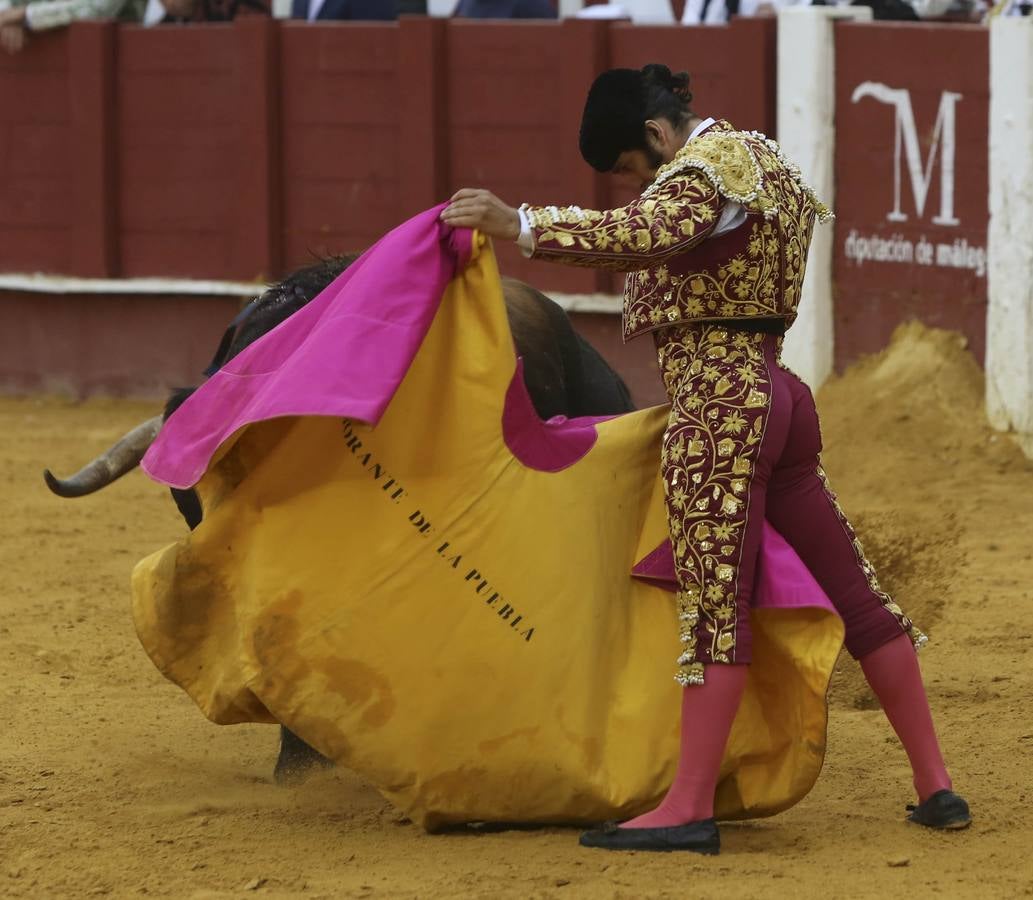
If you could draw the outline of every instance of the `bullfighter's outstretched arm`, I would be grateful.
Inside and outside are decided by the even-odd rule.
[[[713,184],[701,171],[691,171],[669,179],[626,206],[608,211],[589,210],[574,206],[562,208],[523,205],[520,211],[530,230],[532,257],[574,265],[628,271],[651,268],[705,240],[716,226],[724,199]]]

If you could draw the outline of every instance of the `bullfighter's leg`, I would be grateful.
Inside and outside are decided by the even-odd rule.
[[[658,808],[621,825],[625,841],[652,829],[687,829],[685,849],[716,853],[720,841],[712,821],[715,789],[725,745],[745,686],[750,655],[749,608],[764,519],[765,487],[786,439],[790,398],[784,387],[770,377],[775,366],[775,338],[698,325],[658,340],[660,360],[672,405],[670,423],[664,438],[662,466],[679,589],[678,603],[682,650],[675,679],[684,686],[682,702],[682,737],[679,764],[672,786]]]
[[[792,420],[785,451],[767,486],[767,519],[790,543],[832,601],[845,623],[847,650],[859,660],[864,673],[908,755],[920,806],[912,818],[920,823],[943,828],[965,827],[970,821],[967,804],[951,792],[952,785],[939,746],[914,649],[927,640],[893,600],[879,586],[876,575],[830,487],[820,464],[821,439],[816,409],[811,391],[795,376],[786,372],[785,379],[792,396]]]

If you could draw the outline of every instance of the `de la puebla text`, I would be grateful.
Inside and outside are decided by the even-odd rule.
[[[446,539],[436,549],[436,554],[463,579],[462,583],[477,596],[482,598],[487,606],[494,611],[502,621],[527,642],[532,640],[535,630],[515,608],[505,601],[500,593],[494,589],[487,578],[476,568],[468,568],[463,565],[463,556]],[[368,448],[363,452],[363,442],[355,431],[351,420],[346,419],[341,422],[345,444],[358,462],[372,477],[375,482],[383,482],[380,486],[385,495],[398,505],[408,493],[400,483],[386,471],[382,465],[373,459],[373,453]],[[408,520],[421,537],[429,539],[434,529],[430,521],[424,513],[417,509],[408,516]]]

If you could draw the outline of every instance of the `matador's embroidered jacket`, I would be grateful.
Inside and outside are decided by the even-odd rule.
[[[630,205],[607,212],[570,207],[523,207],[534,241],[533,258],[629,272],[625,289],[623,328],[625,340],[659,328],[710,319],[784,317],[790,325],[796,314],[815,217],[824,222],[832,217],[776,143],[757,132],[740,132],[722,120],[686,143],[673,160],[660,169],[654,182]],[[728,199],[743,205],[746,223],[707,241],[718,221],[721,208]]]

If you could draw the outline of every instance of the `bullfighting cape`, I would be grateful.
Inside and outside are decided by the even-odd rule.
[[[167,423],[143,464],[153,478],[180,487],[197,484],[205,521],[191,535],[140,562],[133,575],[133,609],[140,640],[159,669],[187,692],[213,722],[282,722],[320,752],[369,778],[394,804],[427,829],[467,821],[588,823],[635,814],[653,806],[671,782],[677,758],[681,690],[669,675],[679,644],[658,459],[667,408],[649,409],[606,420],[538,420],[522,383],[491,245],[472,232],[448,229],[431,209],[387,235],[317,298],[214,375]],[[716,811],[723,818],[769,815],[789,807],[810,789],[822,765],[826,725],[826,687],[842,640],[842,623],[787,544],[768,527],[758,579],[754,661],[723,764]]]

